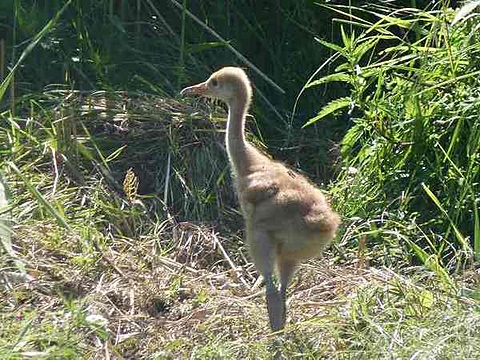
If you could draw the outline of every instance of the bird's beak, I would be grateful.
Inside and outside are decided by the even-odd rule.
[[[206,82],[204,82],[188,87],[187,87],[181,90],[180,95],[205,95],[208,88]]]

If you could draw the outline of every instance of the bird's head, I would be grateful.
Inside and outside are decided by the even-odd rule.
[[[230,105],[235,102],[241,100],[248,103],[250,100],[252,92],[250,82],[246,74],[242,69],[235,67],[224,67],[211,75],[206,81],[183,89],[180,93],[182,95],[198,95],[222,100],[223,101]]]

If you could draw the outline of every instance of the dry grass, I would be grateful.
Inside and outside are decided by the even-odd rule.
[[[163,231],[172,235],[173,250],[168,256],[159,255],[157,248],[158,238],[118,239],[110,245],[92,252],[87,267],[80,261],[75,250],[80,239],[70,238],[60,229],[47,224],[35,226],[16,226],[13,239],[18,256],[27,266],[27,275],[22,277],[6,271],[3,275],[3,290],[8,299],[10,312],[20,319],[33,310],[40,314],[64,307],[66,301],[81,303],[86,320],[98,324],[109,336],[92,335],[88,326],[85,335],[90,335],[87,342],[89,358],[106,358],[120,355],[126,358],[145,358],[162,348],[165,358],[182,358],[209,344],[213,336],[242,348],[251,343],[259,343],[266,350],[270,337],[262,289],[256,287],[257,276],[250,262],[240,254],[245,250],[237,237],[239,248],[238,254],[230,254],[217,244],[228,242],[211,229],[189,223],[172,224]],[[373,269],[359,269],[355,266],[333,265],[325,258],[301,266],[289,296],[289,326],[286,332],[294,334],[297,328],[310,329],[334,312],[346,312],[351,298],[362,287],[378,282],[388,282],[393,274]],[[60,246],[52,246],[52,235],[62,237]],[[332,338],[330,346],[336,346]]]
[[[52,247],[52,239],[65,233],[51,225],[17,226],[14,241],[18,256],[26,265],[27,275],[23,277],[14,272],[3,272],[2,286],[6,302],[3,306],[4,322],[32,320],[14,354],[29,357],[31,353],[44,358],[52,356],[52,344],[44,345],[46,340],[36,333],[45,331],[45,337],[54,338],[59,335],[47,329],[49,323],[75,335],[68,338],[75,350],[73,358],[114,359],[246,358],[250,359],[269,358],[274,337],[270,334],[262,289],[257,287],[256,274],[251,264],[241,254],[243,247],[238,238],[234,237],[239,250],[234,254],[220,249],[217,244],[229,242],[209,228],[188,223],[172,224],[165,228],[163,240],[170,234],[173,247],[167,257],[158,252],[158,236],[135,239],[116,239],[108,245],[93,251],[88,266],[77,258],[86,256],[74,252],[78,239],[63,237],[61,246]],[[381,332],[375,336],[387,336],[392,311],[402,314],[397,320],[397,328],[412,321],[420,324],[442,312],[448,322],[452,308],[475,309],[475,301],[462,298],[463,306],[452,299],[448,293],[432,289],[436,281],[432,275],[419,281],[413,276],[400,275],[390,270],[332,263],[330,253],[324,258],[309,262],[300,268],[291,287],[288,301],[289,313],[288,324],[283,337],[284,354],[293,358],[363,358],[389,352],[385,347],[369,354],[368,345],[354,338],[376,329]],[[480,328],[480,314],[469,311],[470,332]],[[420,326],[411,331],[430,331]],[[402,345],[401,336],[397,333],[398,345]],[[389,320],[379,321],[382,316],[390,316]]]

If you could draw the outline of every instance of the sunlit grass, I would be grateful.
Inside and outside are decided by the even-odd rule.
[[[0,117],[0,292],[0,359],[37,358],[270,359],[272,342],[261,288],[252,288],[258,279],[241,238],[241,217],[237,208],[224,148],[225,113],[212,105],[182,102],[169,98],[187,78],[209,72],[219,51],[231,51],[226,44],[209,42],[176,8],[160,9],[154,1],[52,2],[50,10],[17,5],[19,38],[26,35],[31,42],[15,44],[19,57],[12,60],[11,74],[2,85],[5,100]],[[292,24],[313,36],[311,46],[332,50],[333,56],[305,86],[293,116],[262,117],[266,109],[258,106],[256,121],[272,150],[280,151],[320,175],[331,170],[319,145],[331,138],[318,123],[343,111],[349,130],[341,143],[342,169],[332,188],[335,208],[343,215],[343,229],[337,242],[323,258],[302,266],[289,294],[289,317],[281,345],[286,358],[313,359],[438,358],[480,358],[480,278],[478,272],[480,233],[478,201],[480,135],[477,100],[478,20],[473,11],[455,19],[452,11],[389,10],[381,7],[359,9],[327,6],[344,26],[333,40],[321,39],[297,21],[299,15],[308,25],[312,9],[298,2],[278,14],[284,32]],[[282,36],[275,39],[250,17],[256,10],[243,3],[233,9],[244,29],[230,28],[210,10],[202,24],[210,29],[215,19],[225,26],[218,32],[264,44],[266,51],[256,57],[275,79],[282,78],[293,105],[295,83],[307,78],[307,64],[318,63],[313,53],[300,52],[286,64],[280,61],[291,46]],[[339,95],[308,122],[309,106],[323,106],[331,98],[318,100],[318,94],[340,84],[347,89],[327,92]],[[271,86],[257,79],[259,98]],[[215,2],[215,10],[224,17],[226,3]],[[58,38],[64,40],[63,52],[57,53]],[[29,24],[24,21],[35,11],[39,13]],[[18,92],[5,91],[14,84]],[[266,100],[278,97],[271,91]],[[170,21],[181,14],[175,26]]]
[[[352,8],[356,22],[345,21],[352,26],[341,25],[343,46],[319,40],[321,44],[337,52],[340,57],[335,63],[335,73],[310,81],[305,87],[327,86],[332,82],[344,82],[351,90],[350,96],[334,100],[321,109],[317,115],[307,122],[306,127],[341,109],[348,112],[352,124],[342,141],[343,170],[334,188],[339,206],[347,217],[364,219],[362,227],[371,232],[370,242],[381,246],[378,241],[388,243],[386,251],[399,247],[411,251],[424,262],[435,257],[439,267],[452,271],[468,268],[478,256],[478,213],[480,169],[477,156],[480,145],[478,114],[478,87],[474,79],[479,73],[476,57],[480,51],[478,35],[473,29],[478,28],[478,14],[456,20],[455,26],[450,25],[456,13],[447,8],[442,12],[429,12],[411,9],[392,12],[382,8],[372,11]],[[333,10],[344,16],[348,15],[344,6],[333,6]],[[351,242],[363,234],[364,230],[351,235]],[[366,30],[357,23],[363,18],[370,20],[365,20]]]

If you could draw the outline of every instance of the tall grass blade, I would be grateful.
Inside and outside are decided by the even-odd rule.
[[[443,283],[451,288],[456,288],[455,283],[450,276],[447,271],[440,263],[438,256],[434,254],[429,254],[423,249],[412,241],[408,241],[410,245],[416,254],[428,269],[434,272]]]
[[[192,13],[176,0],[170,0],[174,6],[176,6],[179,10],[183,11],[193,20],[204,29],[219,40],[242,61],[263,78],[267,82],[271,85],[282,94],[285,94],[285,91],[250,61],[242,54],[237,50],[226,40]],[[146,0],[150,2],[152,0]]]
[[[8,203],[9,201],[7,193],[7,188],[3,179],[2,175],[0,173],[0,239],[1,243],[10,241],[10,217],[8,209]]]
[[[44,197],[31,183],[28,179],[18,168],[15,164],[9,161],[7,164],[21,179],[24,182],[28,189],[40,205],[49,213],[53,216],[59,225],[66,229],[71,230],[70,226],[65,219]]]
[[[425,183],[422,183],[422,187],[426,193],[434,203],[437,207],[444,215],[449,221],[453,229],[458,242],[461,244],[464,251],[469,251],[470,247],[468,243],[460,232],[448,213],[441,204],[439,200],[436,196],[428,187]]]
[[[447,159],[447,157],[449,157],[451,153],[459,139],[459,135],[462,128],[464,122],[464,118],[462,117],[461,116],[457,122],[454,132],[451,139],[450,144],[447,151],[446,152],[444,160],[445,162]],[[443,147],[441,150],[443,151]]]
[[[474,258],[476,261],[480,261],[480,220],[479,216],[478,207],[475,200],[474,201],[473,211],[474,213]]]
[[[458,11],[451,24],[452,26],[464,20],[479,6],[480,6],[480,0],[476,0],[474,1],[470,1],[464,4]]]
[[[186,51],[185,42],[185,33],[186,17],[187,1],[183,0],[183,4],[181,15],[181,24],[180,45],[179,52],[178,69],[179,73],[178,74],[178,81],[177,86],[179,89],[183,81],[185,62],[185,49]]]
[[[7,192],[6,184],[1,174],[0,175],[0,243],[5,252],[10,256],[14,257],[14,254],[11,242],[11,223],[9,205],[9,196]]]
[[[451,85],[455,83],[465,79],[474,78],[480,75],[480,70],[478,70],[460,76],[454,77],[445,81],[441,82],[429,87],[422,90],[415,94],[415,96],[417,96],[439,88],[443,88]]]
[[[42,30],[35,35],[31,41],[27,46],[20,56],[20,57],[11,70],[5,78],[0,85],[0,101],[2,101],[3,97],[11,82],[17,69],[19,68],[25,59],[33,50],[47,33],[53,28],[62,14],[70,4],[72,0],[68,0],[65,4],[55,15],[42,29]]]

